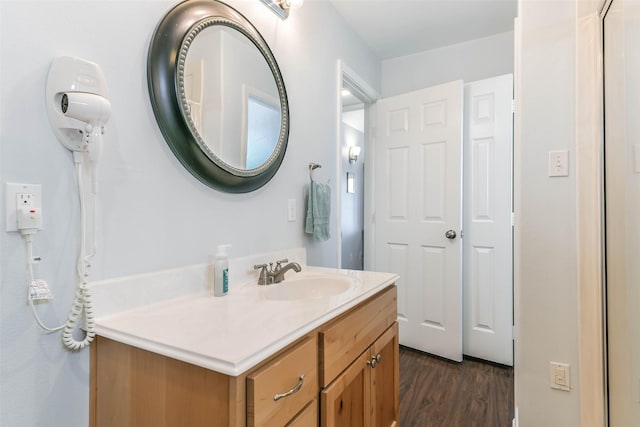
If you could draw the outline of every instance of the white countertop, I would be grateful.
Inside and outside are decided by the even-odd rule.
[[[286,277],[310,274],[336,274],[354,279],[354,285],[347,291],[336,296],[290,301],[274,301],[266,297],[267,287],[248,282],[231,288],[225,297],[214,297],[211,292],[193,294],[96,318],[96,333],[101,336],[232,376],[240,375],[260,362],[332,318],[348,310],[396,281],[398,276],[394,274],[331,269],[303,266],[303,273],[288,272]]]

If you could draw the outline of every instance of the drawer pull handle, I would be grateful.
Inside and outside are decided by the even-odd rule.
[[[274,399],[274,401],[278,401],[279,399],[287,397],[297,392],[302,388],[304,381],[305,374],[301,374],[299,377],[299,381],[297,385],[293,388],[287,392],[283,393],[279,393],[275,394]]]

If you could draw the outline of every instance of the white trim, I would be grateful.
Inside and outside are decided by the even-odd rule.
[[[613,0],[600,0],[600,3],[597,9],[600,17],[602,21],[611,4]],[[602,34],[602,32],[599,33]]]
[[[374,259],[375,237],[375,212],[374,208],[375,204],[375,188],[374,175],[375,153],[374,147],[377,136],[376,130],[378,125],[377,122],[377,105],[374,103],[365,108],[365,127],[367,131],[365,134],[365,146],[368,165],[365,169],[364,183],[365,187],[364,216],[364,270],[376,271]]]
[[[380,94],[342,60],[338,60],[338,63],[342,70],[342,77],[344,79],[348,81],[348,83],[359,91],[357,95],[364,103],[375,103],[380,98]],[[342,85],[342,79],[341,80]]]
[[[259,89],[244,83],[243,83],[241,88],[243,107],[241,121],[241,136],[240,159],[240,168],[246,169],[248,141],[248,122],[249,100],[250,98],[254,98],[267,105],[268,105],[281,112],[279,98]]]
[[[522,31],[520,18],[516,17],[514,21],[514,95],[515,103],[514,107],[513,148],[513,219],[513,278],[514,332],[514,377],[514,393],[515,419],[515,426],[518,426],[518,410],[520,383],[520,370],[523,365],[520,339],[521,323],[520,315],[521,311],[520,297],[521,281],[521,268],[520,257],[522,236],[520,230],[519,222],[520,218],[519,211],[521,204],[519,190],[521,186],[521,143],[522,139],[521,128],[521,89],[522,85],[520,48],[522,44]]]
[[[604,165],[603,148],[604,138],[603,97],[602,18],[599,11],[606,11],[610,0],[603,0],[597,9],[577,6],[576,45],[575,137],[576,160],[577,228],[577,269],[579,330],[579,354],[580,413],[581,427],[599,427],[607,425],[605,366],[604,277],[604,234],[603,195]]]
[[[335,186],[336,190],[333,196],[335,201],[336,225],[336,267],[341,269],[342,263],[342,229],[341,218],[342,212],[341,193],[342,175],[341,160],[342,152],[341,148],[342,138],[342,91],[343,81],[342,60],[338,59],[337,64],[336,89],[336,139],[335,143],[336,163],[336,182]]]
[[[337,62],[336,97],[337,108],[336,123],[336,191],[334,197],[337,215],[336,226],[336,265],[340,269],[342,256],[342,243],[340,214],[341,210],[341,190],[344,177],[341,169],[342,155],[341,143],[342,137],[342,99],[341,92],[345,79],[350,86],[357,90],[357,96],[362,99],[365,104],[365,151],[368,157],[368,165],[372,165],[373,157],[371,147],[374,136],[372,132],[370,108],[380,97],[379,93],[364,79],[345,63],[341,58]],[[371,236],[371,223],[373,200],[372,166],[365,168],[364,216],[365,236]],[[365,245],[365,253],[371,253],[366,247],[372,245],[371,239],[365,238],[365,244],[369,240],[369,245]],[[371,269],[365,263],[365,270]]]

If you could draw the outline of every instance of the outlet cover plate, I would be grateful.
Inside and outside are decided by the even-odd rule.
[[[32,202],[32,206],[40,211],[42,209],[41,184],[28,184],[6,183],[5,196],[5,225],[6,231],[18,231],[17,226],[17,194],[30,194],[34,196],[34,201]]]

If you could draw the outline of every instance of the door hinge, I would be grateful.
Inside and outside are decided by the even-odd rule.
[[[515,114],[515,99],[512,99],[511,102],[511,110],[512,114]]]
[[[516,337],[516,329],[514,324],[512,327],[512,340],[515,341]]]
[[[511,226],[514,227],[515,225],[515,214],[513,211],[511,214]]]

